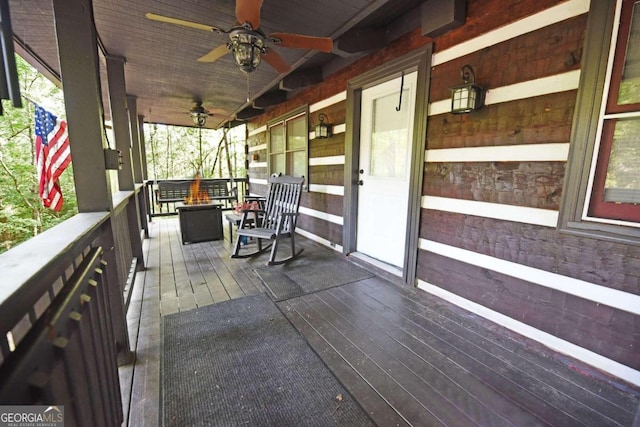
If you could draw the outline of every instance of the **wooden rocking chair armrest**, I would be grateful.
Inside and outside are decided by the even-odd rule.
[[[265,211],[260,209],[243,209],[242,211],[243,215],[249,213],[265,213]]]

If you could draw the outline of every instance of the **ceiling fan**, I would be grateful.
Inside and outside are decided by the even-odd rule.
[[[217,47],[197,60],[201,62],[214,62],[229,52],[232,52],[237,65],[244,73],[250,73],[256,70],[262,58],[279,73],[284,73],[290,70],[289,66],[278,53],[266,44],[271,44],[291,48],[311,49],[331,53],[333,46],[331,38],[306,36],[297,34],[283,33],[274,33],[268,36],[260,30],[260,13],[263,0],[236,0],[236,6],[235,11],[237,22],[234,26],[227,30],[216,27],[150,13],[145,14],[148,19],[223,34],[228,34],[229,42]]]
[[[188,111],[195,125],[199,127],[203,127],[206,123],[208,117],[221,116],[228,116],[228,112],[222,109],[214,109],[210,111],[204,108],[201,100],[194,100],[194,106]]]

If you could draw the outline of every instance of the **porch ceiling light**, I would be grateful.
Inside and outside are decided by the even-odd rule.
[[[233,54],[236,64],[243,72],[248,73],[255,71],[261,61],[261,54],[266,54],[266,49],[264,45],[264,40],[265,36],[258,30],[254,30],[249,27],[240,27],[232,30],[230,34],[230,40],[228,47]]]
[[[484,99],[483,88],[475,84],[475,73],[470,65],[464,65],[461,70],[461,77],[464,84],[451,88],[451,113],[456,114],[462,114],[474,111],[482,107]]]
[[[193,121],[196,126],[200,127],[200,128],[205,126],[207,118],[208,115],[206,110],[201,106],[201,105],[191,110],[191,116]]]
[[[319,124],[315,128],[315,138],[320,139],[325,139],[331,137],[331,126],[329,123],[325,123],[325,120],[327,120],[327,116],[323,113],[318,114]]]

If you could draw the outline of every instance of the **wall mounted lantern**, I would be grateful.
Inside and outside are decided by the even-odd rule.
[[[315,128],[315,138],[323,139],[331,137],[331,126],[329,123],[325,123],[325,120],[327,120],[327,116],[323,113],[320,113],[318,116],[320,122]]]
[[[484,99],[483,89],[475,84],[475,73],[470,65],[464,65],[461,70],[461,77],[464,84],[451,88],[451,113],[456,114],[462,114],[474,111],[482,107]]]

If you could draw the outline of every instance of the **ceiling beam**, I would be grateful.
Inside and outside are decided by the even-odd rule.
[[[276,91],[268,92],[259,97],[254,100],[253,104],[253,108],[260,109],[268,108],[268,107],[279,104],[287,100],[287,96],[286,92],[279,90]]]
[[[360,29],[355,29],[347,32],[334,41],[334,53],[341,56],[346,56],[357,53],[373,51],[383,48],[387,42],[387,35],[385,29],[377,28],[364,28]]]
[[[236,119],[239,120],[247,120],[257,116],[265,112],[263,111],[265,110],[251,107],[247,107],[236,114]]]
[[[461,26],[465,23],[466,17],[466,4],[465,0],[427,0],[422,5],[422,34],[433,38],[437,37],[453,29]]]
[[[279,89],[285,91],[291,91],[309,86],[314,84],[321,83],[323,80],[321,67],[316,67],[310,69],[295,71],[284,77],[279,84]]]

